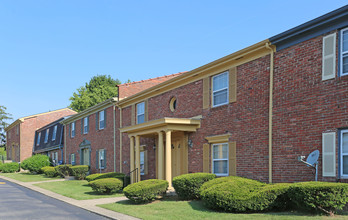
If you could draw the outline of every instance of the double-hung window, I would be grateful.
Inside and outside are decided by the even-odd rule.
[[[142,103],[138,103],[136,106],[137,114],[137,124],[144,123],[145,121],[145,102],[140,102]]]
[[[228,71],[222,73],[212,77],[212,97],[213,107],[215,107],[223,105],[228,104],[228,88],[229,82],[228,75],[229,77]]]
[[[99,155],[99,169],[104,169],[105,167],[105,149],[101,149],[98,151]]]
[[[53,129],[52,140],[53,141],[57,140],[56,139],[57,129],[57,125],[55,125]]]
[[[341,159],[340,157],[341,166],[340,164],[341,176],[344,177],[348,177],[348,128],[347,130],[343,130],[341,131],[341,135],[340,140],[341,138],[340,145],[340,153]]]
[[[340,61],[341,65],[340,70],[341,68],[341,75],[348,75],[348,28],[344,28],[346,29],[341,30],[341,35],[340,40],[341,38],[341,44],[340,49],[341,47],[341,53],[340,55],[341,59]]]
[[[71,136],[72,138],[75,137],[75,122],[72,122],[71,125]]]
[[[217,175],[218,176],[228,176],[229,171],[228,168],[229,167],[228,164],[229,163],[228,158],[228,144],[226,143],[220,143],[218,144],[213,144],[212,149],[213,153],[212,157],[213,173]]]
[[[44,142],[45,143],[49,142],[48,141],[49,131],[49,129],[46,129],[45,137]]]
[[[99,114],[99,129],[104,129],[105,123],[104,124],[105,119],[104,115],[105,117],[105,112],[104,111],[100,111]]]
[[[71,154],[70,157],[71,155],[70,161],[72,165],[75,165],[75,154]]]
[[[37,141],[36,145],[39,146],[41,137],[41,131],[39,134],[38,132]]]
[[[83,133],[86,134],[88,133],[88,117],[85,117],[83,120]]]
[[[141,175],[145,175],[145,151],[141,151],[140,154],[140,173]]]

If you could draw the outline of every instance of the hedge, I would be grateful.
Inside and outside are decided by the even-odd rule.
[[[87,165],[75,165],[77,166],[73,166],[69,167],[71,171],[71,173],[76,179],[81,180],[85,179],[86,175],[86,174],[89,170],[89,166]]]
[[[50,166],[46,166],[46,167],[41,168],[41,170],[45,175],[49,177],[53,177],[58,176],[58,174],[55,169],[55,168]]]
[[[295,208],[306,211],[315,212],[319,212],[327,214],[332,215],[338,210],[342,210],[344,206],[348,203],[348,184],[344,183],[315,182],[303,182],[301,183],[295,183],[291,185],[288,192],[288,196],[294,204]]]
[[[213,209],[222,210],[228,212],[248,212],[268,210],[276,207],[281,209],[284,205],[284,203],[289,184],[278,184],[268,185],[255,180],[252,180],[240,177],[230,176],[232,177],[225,177],[212,180],[202,185],[200,191],[200,195],[206,206]]]
[[[186,174],[178,176],[173,179],[173,186],[180,199],[188,200],[195,199],[199,199],[199,190],[202,185],[206,182],[210,180],[215,179],[216,175],[215,174],[207,173],[193,173],[191,174]]]
[[[139,181],[141,182],[131,184],[124,188],[123,191],[126,197],[132,201],[136,203],[142,203],[154,200],[159,196],[165,193],[168,187],[168,182],[164,180],[154,179],[148,179],[150,180]]]
[[[50,159],[49,157],[45,155],[38,154],[26,159],[21,162],[21,168],[27,170],[28,170],[32,173],[41,173],[41,168],[50,165]]]
[[[109,178],[115,178],[122,179],[123,182],[123,179],[125,175],[126,174],[121,173],[111,172],[107,173],[102,173],[92,174],[87,176],[86,179],[88,182],[93,181],[98,179]]]
[[[64,165],[59,165],[55,167],[55,169],[59,176],[63,177],[64,178],[66,176],[71,176],[72,174],[70,167],[73,165],[69,164],[66,164]]]
[[[18,172],[19,170],[19,164],[16,162],[12,162],[8,163],[0,164],[0,172],[7,173],[11,173]]]
[[[118,191],[122,189],[123,185],[123,181],[120,180],[116,178],[103,178],[105,179],[100,179],[89,182],[89,184],[95,192],[97,192],[103,194],[111,194]]]

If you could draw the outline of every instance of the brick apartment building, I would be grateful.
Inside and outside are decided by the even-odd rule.
[[[211,172],[221,176],[235,175],[260,180],[264,182],[293,182],[314,180],[313,170],[298,161],[298,156],[307,155],[315,150],[320,150],[318,181],[345,181],[348,175],[348,5],[275,36],[190,71],[158,79],[156,84],[154,80],[142,81],[119,86],[119,97],[110,99],[64,120],[62,123],[66,126],[65,159],[66,163],[86,164],[91,166],[91,172],[108,172],[113,171],[127,173],[131,172],[132,181],[151,178],[167,179],[170,183],[172,178],[180,174],[198,172]]]
[[[90,173],[105,172],[115,172],[118,165],[114,159],[120,153],[115,148],[119,149],[119,140],[115,138],[119,135],[119,117],[116,105],[117,99],[123,99],[136,93],[177,76],[181,74],[180,73],[170,75],[119,85],[119,96],[105,101],[76,114],[62,121],[66,128],[65,139],[65,162],[71,164],[77,164],[90,165]]]
[[[118,171],[126,173],[135,169],[141,170],[134,179],[157,178],[171,181],[172,177],[185,173],[198,172],[212,172],[219,176],[236,175],[268,182],[290,182],[314,180],[313,170],[297,160],[299,156],[308,154],[315,150],[320,150],[318,179],[322,181],[344,181],[348,176],[348,51],[348,5],[280,34],[188,72],[119,101],[117,110],[121,123],[120,130],[121,134],[120,149],[116,154],[116,160],[120,165]]]
[[[20,118],[15,121],[4,129],[7,133],[7,142],[6,146],[7,150],[7,159],[16,162],[20,162],[29,157],[32,156],[33,150],[35,132],[37,129],[42,127],[60,118],[71,115],[77,113],[73,110],[66,108],[57,110],[43,113],[29,116]]]

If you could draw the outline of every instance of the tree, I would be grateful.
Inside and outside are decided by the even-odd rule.
[[[112,79],[110,75],[98,75],[91,78],[90,82],[81,87],[77,89],[77,92],[74,92],[72,97],[68,98],[71,102],[69,107],[78,112],[82,111],[88,108],[106,100],[113,97],[117,97],[118,91],[116,85],[121,84],[121,82],[117,79]]]
[[[7,108],[5,106],[1,106],[0,104],[0,147],[6,148],[6,134],[5,129],[9,124],[8,125],[7,120],[11,120],[13,118],[9,117],[12,115],[6,112],[6,110]]]

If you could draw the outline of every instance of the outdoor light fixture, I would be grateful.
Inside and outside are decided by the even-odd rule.
[[[153,149],[155,152],[156,148],[156,144],[153,145]]]
[[[188,142],[188,147],[191,148],[193,147],[193,143],[191,139],[189,139]]]

